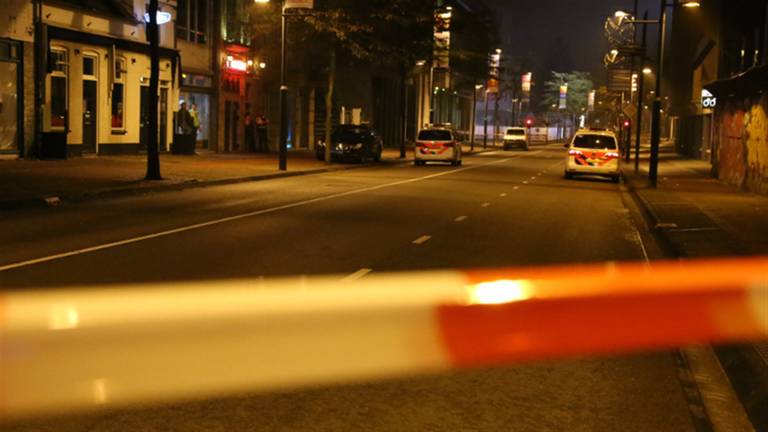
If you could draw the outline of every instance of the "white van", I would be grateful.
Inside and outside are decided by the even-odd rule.
[[[518,147],[524,150],[529,151],[528,133],[527,129],[522,127],[513,127],[507,129],[503,140],[503,149],[508,150],[514,147]]]

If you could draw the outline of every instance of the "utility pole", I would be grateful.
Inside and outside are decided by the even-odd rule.
[[[158,141],[159,136],[158,127],[159,85],[159,27],[157,22],[158,8],[158,0],[150,0],[148,9],[149,19],[149,23],[147,23],[147,32],[150,48],[150,62],[151,60],[148,110],[149,120],[148,124],[149,132],[149,136],[147,144],[147,165],[146,180],[161,180]]]
[[[645,78],[643,73],[646,63],[647,30],[648,26],[644,24],[641,42],[641,48],[642,58],[640,64],[640,71],[638,75],[638,91],[637,112],[638,112],[635,149],[635,174],[639,174],[640,152],[643,121],[644,107],[644,87]],[[646,10],[643,20],[648,21],[648,13]]]
[[[663,65],[665,50],[666,24],[667,18],[667,0],[660,0],[660,10],[661,14],[659,24],[660,28],[658,42],[659,42],[657,67],[656,88],[654,98],[652,114],[651,147],[651,151],[649,169],[649,181],[651,187],[656,188],[658,180],[658,168],[660,147],[661,129],[661,113],[662,91],[662,85],[664,65]]]
[[[470,151],[473,152],[474,150],[475,140],[476,118],[476,114],[477,96],[478,86],[476,78],[473,82],[473,88],[472,109],[471,113],[470,136]]]
[[[487,149],[488,133],[488,95],[489,93],[488,88],[486,88],[485,95],[484,121],[484,134],[483,149]]]
[[[288,109],[287,102],[288,88],[286,82],[286,17],[286,11],[284,1],[281,5],[281,65],[280,88],[280,130],[279,153],[279,170],[283,171],[287,170],[287,146],[288,124]],[[330,143],[326,143],[326,147],[330,147]]]
[[[34,0],[33,5],[34,37],[34,98],[35,102],[34,127],[34,140],[31,152],[39,158],[43,156],[42,143],[43,120],[44,116],[45,84],[45,78],[47,66],[47,34],[45,25],[42,21],[42,0]]]

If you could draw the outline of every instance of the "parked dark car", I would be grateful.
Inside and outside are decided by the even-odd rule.
[[[381,158],[383,150],[383,140],[376,131],[369,126],[365,125],[339,125],[333,131],[331,138],[331,151],[332,159],[337,160],[352,160],[362,162],[369,160],[378,162]],[[316,146],[316,156],[318,160],[324,160],[325,154],[325,143],[321,139]]]

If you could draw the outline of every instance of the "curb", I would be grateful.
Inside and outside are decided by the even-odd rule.
[[[630,178],[624,173],[622,173],[623,182],[626,187],[627,191],[637,206],[644,220],[649,223],[649,230],[652,234],[654,239],[662,251],[664,255],[673,258],[686,258],[685,252],[675,245],[666,231],[669,229],[661,219],[657,213],[647,200],[639,193]]]
[[[0,200],[0,211],[55,207],[67,202],[75,203],[98,199],[145,194],[160,192],[179,191],[189,189],[236,184],[242,183],[320,174],[332,172],[399,164],[410,163],[412,159],[406,158],[385,159],[380,163],[368,163],[353,165],[342,165],[298,171],[281,172],[252,176],[202,181],[196,180],[190,180],[178,183],[138,188],[134,187],[109,189],[69,195],[53,196],[45,196],[7,200]],[[499,149],[493,147],[486,149],[478,149],[473,152],[466,152],[467,157]]]
[[[138,187],[118,188],[68,195],[27,198],[0,201],[0,211],[55,207],[67,202],[76,203],[105,198],[147,194],[209,187],[270,180],[275,179],[314,175],[332,172],[374,167],[390,164],[395,165],[409,162],[409,160],[391,159],[381,164],[375,164],[371,163],[354,165],[347,165],[296,171],[280,172],[251,176],[201,181],[197,180],[190,180],[178,183],[136,188]]]
[[[712,347],[715,354],[745,410],[756,432],[768,432],[768,412],[765,408],[768,404],[768,370],[765,359],[761,356],[756,345],[745,344],[720,347]],[[668,232],[669,228],[660,218],[650,203],[639,192],[627,175],[622,174],[628,192],[638,206],[644,219],[651,224],[651,231],[663,253],[671,257],[680,259],[687,256],[685,250],[674,242]]]

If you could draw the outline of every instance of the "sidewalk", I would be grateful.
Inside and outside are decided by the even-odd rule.
[[[634,162],[625,169],[624,176],[630,192],[641,205],[649,218],[656,237],[669,254],[682,258],[702,258],[706,257],[768,254],[768,197],[741,191],[711,178],[709,164],[703,161],[682,159],[668,146],[664,146],[660,159],[658,189],[651,189],[647,184],[647,151],[641,159],[641,169],[639,175],[634,175]],[[768,347],[768,343],[716,348],[716,353],[756,427],[768,425]]]
[[[310,174],[368,166],[369,164],[335,163],[328,165],[321,161],[316,160],[312,151],[301,150],[288,152],[288,170],[284,172],[278,171],[277,154],[226,154],[204,153],[193,156],[160,154],[163,181],[147,181],[143,179],[146,171],[146,155],[82,157],[55,161],[0,159],[0,210],[45,205],[59,201],[80,200],[103,196],[187,188]],[[399,163],[399,149],[386,149],[383,156],[383,163]],[[407,158],[412,158],[409,150]]]

